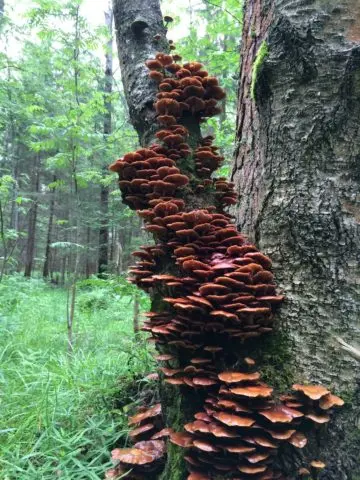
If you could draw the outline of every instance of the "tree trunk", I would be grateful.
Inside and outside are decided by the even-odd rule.
[[[237,151],[232,175],[239,193],[237,213],[238,224],[274,262],[275,276],[288,297],[279,315],[290,364],[276,372],[279,381],[285,382],[300,380],[328,385],[345,399],[346,405],[330,425],[327,435],[318,440],[316,451],[328,465],[319,478],[330,480],[356,480],[360,478],[360,367],[357,360],[339,349],[334,337],[340,336],[353,346],[360,345],[359,319],[360,315],[359,266],[360,238],[360,177],[359,160],[360,142],[359,129],[360,107],[360,5],[358,0],[329,1],[271,0],[247,0],[245,4],[237,129]]]
[[[129,109],[130,119],[139,135],[141,145],[147,145],[152,138],[154,132],[157,127],[153,105],[157,89],[156,83],[149,79],[145,61],[158,51],[167,51],[169,47],[166,38],[166,30],[163,24],[159,0],[149,0],[145,2],[141,0],[113,0],[113,5],[118,51],[125,94]],[[160,41],[153,38],[157,34],[161,35]]]
[[[112,35],[113,13],[111,8],[109,6],[109,10],[105,14],[105,23],[110,37],[106,47],[105,64],[105,77],[104,100],[104,105],[105,109],[103,129],[105,141],[107,141],[112,131],[112,103],[111,99],[113,79],[113,57],[112,53],[113,41]],[[109,253],[109,228],[108,224],[109,220],[108,216],[109,208],[109,191],[108,186],[101,184],[100,201],[100,208],[101,216],[100,220],[99,239],[98,272],[100,275],[108,271]],[[107,173],[107,165],[104,168],[104,173]]]
[[[169,52],[169,45],[166,39],[166,29],[163,23],[159,0],[113,0],[118,53],[121,67],[123,83],[131,120],[139,136],[140,144],[144,146],[149,145],[154,139],[154,134],[159,127],[155,117],[154,101],[156,100],[157,84],[149,78],[148,71],[144,61],[155,56],[157,52]],[[165,424],[180,431],[183,425],[191,420],[195,412],[199,410],[203,402],[201,394],[191,392],[186,395],[175,395],[172,386],[160,381],[160,393],[163,413]],[[188,474],[185,466],[183,449],[168,443],[167,462],[161,480],[184,480]],[[190,115],[179,121],[190,131],[186,142],[193,148],[198,146],[201,135],[198,122]],[[203,208],[214,203],[214,197],[210,194],[191,194],[185,201],[194,208]],[[152,305],[152,311],[161,311],[163,307],[163,292],[154,290],[151,295]],[[169,272],[174,271],[174,259],[168,258],[168,265],[164,261],[163,271]],[[193,176],[193,164],[184,165],[184,172]],[[159,40],[154,37],[160,35]]]
[[[35,244],[36,228],[37,216],[38,204],[39,200],[38,198],[40,182],[40,158],[38,157],[36,161],[35,168],[34,191],[34,199],[31,207],[29,213],[28,233],[27,240],[25,258],[25,262],[24,277],[31,277],[33,266],[34,257],[35,251]]]
[[[50,274],[51,250],[52,233],[53,229],[53,224],[55,205],[55,189],[52,189],[50,193],[51,196],[49,210],[49,216],[47,236],[46,243],[45,255],[45,259],[43,269],[43,277],[48,278]],[[53,177],[53,182],[56,182],[56,176]]]

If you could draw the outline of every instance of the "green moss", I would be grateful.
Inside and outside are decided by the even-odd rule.
[[[256,102],[255,89],[259,71],[265,59],[268,55],[269,53],[268,46],[266,41],[263,41],[261,44],[259,49],[254,60],[252,68],[252,77],[250,91],[252,100]]]
[[[174,396],[174,389],[163,383],[162,401],[165,401],[166,423],[175,431],[179,432],[183,431],[183,427],[192,417],[192,413],[188,414],[187,410],[186,399],[180,394]],[[160,480],[184,480],[187,476],[187,472],[184,457],[184,449],[168,442],[167,457],[165,468],[159,479]]]
[[[259,346],[260,355],[257,359],[257,362],[261,371],[262,377],[269,385],[279,392],[286,392],[297,380],[295,376],[296,369],[293,362],[293,358],[291,352],[291,341],[285,332],[281,331],[277,331],[272,335],[262,340]]]

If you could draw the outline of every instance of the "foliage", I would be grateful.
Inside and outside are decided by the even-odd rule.
[[[0,345],[2,369],[0,379],[1,389],[0,404],[0,477],[9,480],[45,480],[57,477],[65,480],[82,479],[102,479],[104,470],[108,466],[109,450],[121,439],[122,445],[126,439],[125,413],[131,408],[135,397],[144,384],[140,379],[152,369],[152,361],[146,344],[140,338],[135,349],[129,296],[110,303],[104,308],[84,312],[76,308],[75,347],[71,363],[67,355],[65,312],[66,294],[64,290],[50,287],[40,280],[25,281],[21,276],[5,277],[0,287]],[[101,286],[88,286],[88,294],[101,290]]]
[[[185,60],[196,58],[204,64],[211,74],[218,77],[220,83],[227,93],[226,101],[222,105],[223,113],[220,117],[210,119],[206,125],[206,133],[216,135],[218,145],[225,156],[225,163],[223,168],[219,171],[220,175],[227,177],[229,173],[229,166],[233,151],[235,135],[236,101],[239,64],[239,57],[242,22],[242,2],[237,0],[215,0],[211,2],[204,0],[200,2],[189,2],[189,5],[178,12],[177,2],[166,2],[166,7],[176,12],[175,19],[175,28],[179,23],[188,25],[188,35],[176,41],[177,51]]]
[[[87,311],[89,312],[95,309],[104,309],[109,308],[111,304],[114,304],[119,301],[127,301],[129,306],[130,305],[135,295],[138,295],[138,299],[141,307],[144,310],[148,309],[150,304],[149,297],[143,292],[139,292],[136,286],[128,282],[125,277],[121,277],[107,276],[106,279],[94,277],[77,282],[80,293],[78,296],[78,306],[81,311]]]

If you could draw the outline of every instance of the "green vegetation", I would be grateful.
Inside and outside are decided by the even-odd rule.
[[[66,317],[67,290],[52,287],[38,279],[26,280],[19,276],[5,277],[0,286],[0,349],[1,355],[0,392],[0,478],[5,480],[44,480],[58,478],[63,480],[100,479],[109,465],[110,451],[117,442],[124,444],[127,435],[126,416],[128,410],[134,407],[135,399],[148,383],[144,378],[152,369],[150,350],[142,337],[138,338],[135,346],[132,321],[132,299],[133,287],[113,278],[108,281],[92,279],[79,283],[74,322],[74,351],[70,358],[67,352]],[[141,302],[145,308],[146,299],[142,298]]]
[[[251,90],[250,89],[252,101],[256,101],[256,92],[255,94],[257,80],[260,69],[265,59],[268,55],[269,53],[268,46],[266,41],[263,41],[260,46],[255,58],[252,69]]]

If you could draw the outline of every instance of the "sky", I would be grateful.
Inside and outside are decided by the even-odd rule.
[[[111,0],[83,0],[81,11],[81,14],[86,17],[89,23],[94,26],[99,25],[103,25],[104,21],[104,11],[106,11]],[[162,10],[164,15],[169,14],[181,14],[179,17],[186,20],[186,8],[191,4],[196,5],[196,0],[164,0],[162,3]],[[6,8],[10,8],[20,15],[30,8],[33,3],[32,0],[5,0],[5,4]],[[173,39],[184,37],[184,36],[188,22],[182,21],[179,25],[171,30],[171,34]]]

